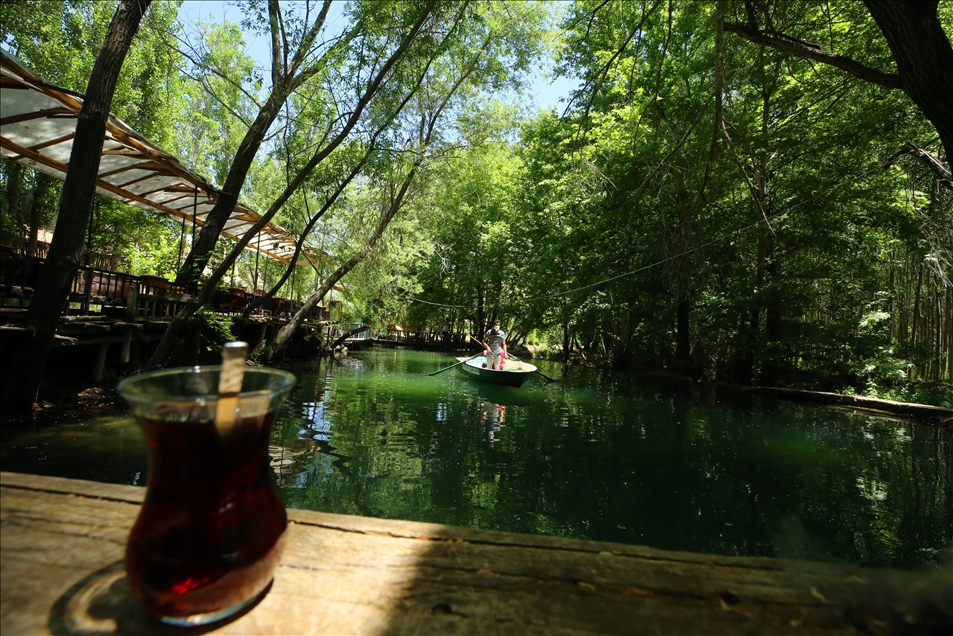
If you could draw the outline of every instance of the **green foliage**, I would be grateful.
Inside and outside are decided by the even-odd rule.
[[[935,131],[905,93],[724,33],[720,121],[715,118],[716,3],[582,0],[558,7],[528,2],[422,3],[368,0],[333,9],[338,31],[324,30],[311,46],[303,81],[287,96],[243,183],[242,201],[265,212],[312,157],[340,132],[346,138],[321,160],[280,208],[275,221],[298,236],[325,206],[305,238],[320,250],[309,267],[299,267],[277,294],[305,298],[344,263],[353,263],[334,293],[345,321],[437,328],[447,319],[456,331],[480,332],[493,314],[501,316],[514,341],[531,340],[552,352],[634,369],[671,369],[736,382],[792,385],[941,400],[915,388],[950,381],[953,246],[951,196],[924,165],[899,152],[909,140],[938,155]],[[182,158],[191,168],[221,183],[252,120],[258,115],[273,77],[249,52],[249,36],[270,36],[267,2],[241,3],[242,23],[192,24],[185,59],[174,50],[177,2],[155,4],[124,68],[114,110],[129,123]],[[68,88],[82,90],[113,8],[110,3],[71,1],[3,4],[2,39],[38,73]],[[895,68],[890,48],[861,2],[726,2],[726,23],[759,25],[881,70]],[[94,220],[93,255],[123,258],[133,272],[172,276],[191,240],[174,222],[104,201]],[[554,51],[557,72],[580,81],[565,112],[523,112],[517,99],[540,56]],[[226,284],[271,288],[287,268],[247,251],[235,263]],[[367,104],[359,101],[370,80],[427,8],[426,24]],[[307,36],[314,3],[282,6],[291,50]],[[28,225],[3,196],[4,240],[23,242]],[[406,184],[406,196],[378,242],[373,235]],[[213,266],[225,259],[231,243],[223,240],[210,259]],[[348,115],[364,107],[353,129],[342,129]],[[29,191],[37,180],[26,173],[15,181]],[[4,164],[4,194],[14,185]]]
[[[944,317],[927,316],[927,304],[949,315],[950,198],[947,192],[923,191],[930,178],[917,163],[901,160],[885,171],[877,167],[908,139],[930,140],[930,126],[902,93],[860,82],[833,68],[814,64],[725,35],[724,133],[713,134],[714,3],[641,3],[574,2],[567,14],[559,68],[582,81],[566,116],[546,111],[522,122],[520,141],[465,153],[442,176],[436,202],[444,214],[434,236],[436,251],[416,272],[421,298],[433,304],[409,306],[418,323],[451,311],[458,325],[480,323],[493,311],[510,316],[516,333],[540,332],[539,339],[558,351],[568,342],[584,356],[642,369],[676,364],[677,307],[688,304],[691,356],[696,372],[729,380],[794,383],[818,388],[903,386],[916,377],[944,377],[950,352],[930,343]],[[891,53],[861,4],[767,3],[774,28],[875,66],[890,67]],[[726,21],[746,22],[742,4],[729,2]]]
[[[253,60],[248,54],[244,36],[237,24],[227,21],[219,25],[199,22],[192,26],[198,31],[191,43],[192,65],[189,78],[182,82],[182,127],[179,132],[179,145],[183,152],[182,158],[191,170],[210,177],[213,183],[222,184],[248,127],[257,115],[257,106],[254,99],[260,97],[262,90],[262,80]]]
[[[864,394],[868,397],[912,403],[931,405],[953,410],[953,386],[945,383],[932,383],[920,382],[898,385],[894,384],[885,386],[879,385],[873,381],[868,381],[864,389]]]
[[[95,215],[92,248],[94,259],[104,263],[109,262],[109,269],[123,269],[135,275],[149,275],[169,278],[175,274],[178,264],[181,228],[177,226],[164,214],[140,211],[132,212],[129,208],[111,200],[102,200]]]
[[[0,26],[0,41],[36,74],[55,84],[80,93],[85,92],[90,73],[116,8],[115,3],[90,0],[38,0],[34,2],[2,3]],[[122,120],[151,140],[175,153],[177,113],[181,111],[180,78],[177,67],[178,55],[166,45],[164,38],[178,30],[176,22],[180,1],[163,1],[152,4],[124,62],[113,100],[112,109]]]
[[[203,336],[206,341],[208,351],[221,352],[225,343],[236,341],[236,338],[232,330],[233,326],[233,322],[232,317],[211,311],[206,308],[202,308],[195,314],[202,320],[203,320],[211,333],[204,332]]]

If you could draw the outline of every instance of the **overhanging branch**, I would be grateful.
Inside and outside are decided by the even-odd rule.
[[[939,186],[953,191],[953,172],[938,159],[930,153],[923,149],[918,147],[912,143],[908,142],[905,148],[890,156],[885,162],[882,167],[886,167],[892,164],[899,158],[905,155],[909,155],[915,158],[932,172],[935,176]]]
[[[866,81],[892,89],[903,89],[899,74],[887,73],[871,68],[844,56],[828,53],[821,49],[779,34],[775,35],[737,24],[727,23],[723,26],[725,31],[735,33],[752,42],[790,53],[802,58],[819,62],[838,68]]]

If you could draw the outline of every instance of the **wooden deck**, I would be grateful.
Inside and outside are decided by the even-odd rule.
[[[937,634],[953,630],[953,576],[950,571],[918,573],[757,558],[737,558],[664,551],[636,546],[474,530],[427,524],[291,510],[288,544],[271,591],[254,609],[211,631],[223,634],[679,634]],[[122,562],[125,541],[144,491],[140,488],[2,472],[0,476],[0,538],[0,631],[6,636],[18,634],[194,633],[153,623],[136,605],[125,579]]]
[[[140,317],[130,322],[121,317],[102,315],[60,316],[47,369],[48,374],[58,371],[72,380],[87,380],[91,387],[107,380],[113,386],[118,378],[140,370],[172,321],[167,317]],[[203,316],[193,316],[186,323],[178,339],[179,365],[218,364],[221,355],[209,344],[221,337]],[[272,338],[289,320],[286,316],[254,315],[246,319],[239,317],[231,317],[231,331],[235,338],[248,341],[253,349],[262,341]],[[32,334],[32,328],[21,325],[27,309],[0,307],[0,356],[10,356],[22,340]],[[302,355],[318,355],[322,344],[332,338],[327,323],[310,322],[302,324],[296,337],[294,351]],[[41,391],[41,398],[46,399],[46,391]]]

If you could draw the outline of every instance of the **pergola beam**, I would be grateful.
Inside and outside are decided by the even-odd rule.
[[[70,167],[65,160],[69,155],[83,96],[51,84],[33,74],[5,51],[0,50],[0,103],[3,113],[13,113],[0,119],[0,151],[5,158],[23,163],[63,180]],[[203,178],[187,169],[175,158],[166,153],[110,114],[107,123],[107,135],[97,187],[100,194],[140,207],[156,210],[198,226],[203,226],[206,213],[196,213],[196,199],[208,206],[214,205],[219,195],[218,189]],[[256,250],[277,261],[289,263],[296,246],[296,237],[274,223],[268,223],[248,244],[246,249]],[[231,214],[226,235],[237,240],[260,219],[260,215],[239,203]],[[118,184],[106,179],[131,172],[143,172]],[[136,184],[146,184],[143,192],[134,191]],[[171,206],[172,202],[185,202],[181,209]],[[116,165],[125,159],[131,162],[125,165]]]

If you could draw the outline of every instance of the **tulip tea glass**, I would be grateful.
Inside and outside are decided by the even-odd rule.
[[[220,366],[161,370],[128,377],[119,383],[117,390],[131,406],[148,445],[148,478],[145,499],[126,546],[126,570],[133,593],[148,611],[164,622],[182,625],[199,625],[221,620],[256,602],[270,583],[284,543],[287,520],[285,508],[276,487],[268,456],[270,429],[277,412],[296,380],[292,373],[268,368],[249,368],[245,372],[237,399],[234,415],[216,420]]]

